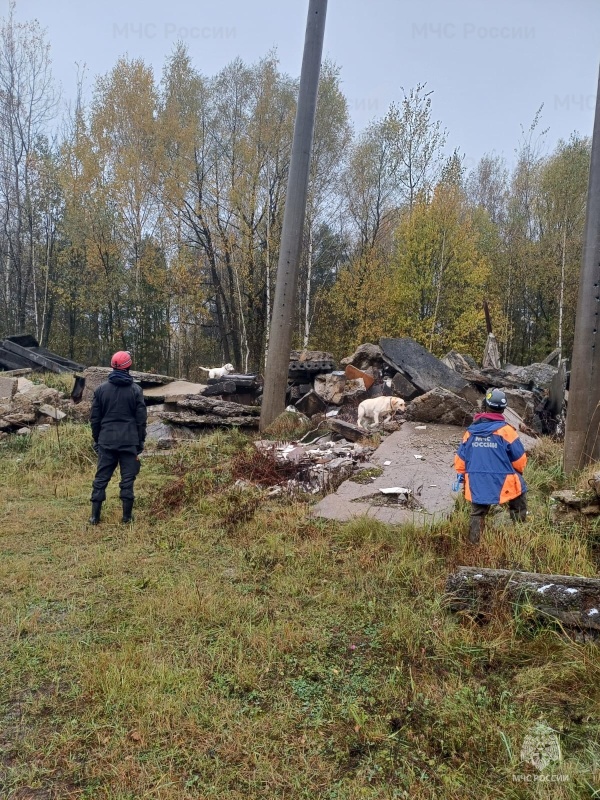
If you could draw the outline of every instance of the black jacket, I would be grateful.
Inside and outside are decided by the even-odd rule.
[[[140,453],[145,444],[147,412],[141,388],[133,382],[133,378],[128,372],[121,370],[113,370],[109,375],[108,380],[100,385],[94,392],[90,421],[94,443],[110,449],[121,449],[135,447]]]

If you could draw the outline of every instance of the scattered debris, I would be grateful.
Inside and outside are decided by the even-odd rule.
[[[285,474],[285,482],[280,481],[287,491],[315,494],[333,490],[361,466],[364,461],[371,455],[373,448],[361,445],[328,441],[323,441],[317,444],[303,444],[296,442],[286,444],[262,440],[254,443],[260,453],[270,455],[278,464],[283,463],[294,468]]]

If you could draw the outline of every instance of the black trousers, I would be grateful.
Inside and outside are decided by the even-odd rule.
[[[527,509],[526,492],[508,502],[510,516],[513,521],[524,522],[526,519]],[[479,504],[472,502],[471,514],[471,518],[484,518],[489,512],[491,505]]]
[[[98,461],[96,475],[94,480],[91,498],[91,502],[103,502],[106,498],[106,488],[118,464],[119,465],[121,478],[120,483],[120,500],[134,500],[133,486],[140,469],[140,463],[135,446],[117,450],[98,446]]]

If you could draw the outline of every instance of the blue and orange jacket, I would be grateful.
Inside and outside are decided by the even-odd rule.
[[[454,465],[456,472],[464,476],[465,499],[483,505],[508,502],[526,492],[527,488],[522,476],[527,460],[524,448],[516,430],[506,422],[501,414],[493,413],[475,414],[474,421],[465,433],[454,459]]]

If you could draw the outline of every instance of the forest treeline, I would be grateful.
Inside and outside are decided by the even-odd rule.
[[[85,103],[81,79],[73,106],[64,114],[52,77],[49,42],[36,21],[16,22],[13,3],[0,29],[0,338],[18,332],[32,332],[43,345],[85,364],[104,363],[115,348],[132,350],[137,367],[194,377],[196,366],[232,362],[238,370],[262,370],[266,353],[299,80],[281,73],[275,53],[252,65],[236,59],[213,77],[202,74],[183,44],[177,44],[158,77],[142,60],[121,58],[110,72],[95,79],[90,101]],[[412,336],[439,356],[453,347],[480,359],[486,338],[483,301],[488,300],[503,359],[516,363],[539,359],[558,346],[567,357],[572,346],[591,142],[575,133],[545,153],[539,113],[515,138],[514,167],[492,152],[467,173],[460,153],[446,154],[447,132],[433,114],[431,92],[422,84],[402,94],[385,115],[357,134],[353,130],[338,68],[327,61],[322,67],[295,325],[295,346],[330,350],[338,357],[349,354],[357,344],[384,336]]]

